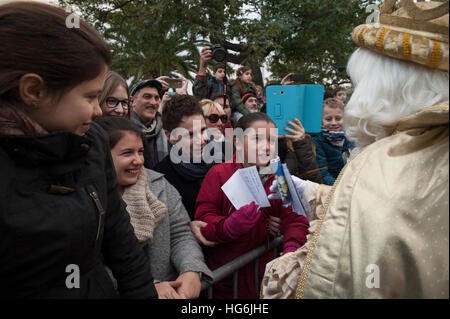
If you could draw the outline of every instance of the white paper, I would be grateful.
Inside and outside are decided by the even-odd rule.
[[[227,197],[236,209],[249,204],[254,201],[259,207],[271,207],[257,170],[255,166],[251,166],[251,167],[240,169],[234,173],[226,183],[221,187]]]
[[[286,164],[282,164],[283,172],[287,182],[292,204],[292,210],[298,214],[307,217],[305,211],[305,209],[297,192],[294,185],[289,171]]]
[[[268,200],[267,195],[265,191],[258,173],[256,166],[250,166],[252,167],[245,168],[238,170],[244,182],[248,189],[252,194],[255,201],[260,207],[269,207],[271,206]]]

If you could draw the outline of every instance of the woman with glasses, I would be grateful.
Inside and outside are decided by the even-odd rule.
[[[129,94],[129,90],[128,86],[126,82],[120,75],[113,71],[108,71],[102,91],[102,92],[99,98],[99,104],[102,110],[103,116],[110,116],[119,117],[123,118],[130,119],[130,113],[129,109],[131,104]]]

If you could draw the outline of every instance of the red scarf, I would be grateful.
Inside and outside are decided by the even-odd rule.
[[[46,130],[33,120],[24,113],[16,108],[8,106],[0,106],[0,136],[24,135],[28,135],[47,134]]]

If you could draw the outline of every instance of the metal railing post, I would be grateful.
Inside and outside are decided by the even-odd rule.
[[[268,247],[264,244],[263,244],[248,252],[238,257],[226,264],[218,268],[213,271],[213,282],[209,284],[202,280],[202,290],[207,289],[208,299],[212,299],[213,295],[212,285],[232,274],[233,274],[233,298],[237,299],[238,295],[238,270],[254,260],[255,262],[255,275],[254,279],[255,283],[255,289],[257,293],[259,289],[259,262],[258,258],[265,253],[273,249],[275,259],[278,257],[278,251],[277,247],[281,245],[283,241],[283,237],[282,235],[275,238],[270,242]]]
[[[258,292],[259,288],[259,258],[257,258],[255,259],[254,272],[254,279],[255,291]]]
[[[238,277],[239,269],[233,273],[233,299],[238,299]]]

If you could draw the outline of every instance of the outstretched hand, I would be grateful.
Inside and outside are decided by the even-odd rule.
[[[210,48],[211,47],[203,47],[200,54],[200,68],[198,74],[201,75],[206,75],[206,69],[208,65],[208,63],[212,58],[212,52]]]
[[[178,88],[176,89],[176,93],[182,95],[186,95],[187,93],[188,80],[182,76],[181,75],[182,84],[181,88]]]
[[[165,80],[169,78],[168,76],[161,76],[155,79],[157,80],[161,83],[163,91],[165,91],[169,89],[169,85]]]
[[[196,221],[191,221],[190,224],[191,231],[194,235],[198,242],[203,245],[209,247],[213,247],[217,245],[217,243],[216,242],[208,241],[203,235],[200,229],[208,225],[206,222],[195,220]]]
[[[281,81],[281,85],[289,85],[295,82],[291,80],[290,79],[291,75],[294,75],[294,73],[290,73],[286,75]]]
[[[292,181],[296,190],[300,197],[302,195],[306,187],[307,182],[306,181],[299,178],[297,176],[291,175]],[[281,199],[281,197],[279,194],[277,183],[276,179],[274,179],[269,189],[272,193],[268,195],[268,199],[271,200]]]
[[[294,122],[290,121],[287,121],[287,124],[293,127],[293,129],[288,127],[284,127],[285,130],[291,133],[292,133],[292,135],[288,134],[284,135],[280,135],[279,138],[285,138],[290,141],[293,142],[299,141],[304,139],[306,135],[305,130],[301,122],[296,118],[293,119]]]

